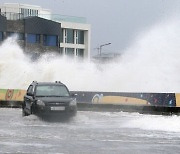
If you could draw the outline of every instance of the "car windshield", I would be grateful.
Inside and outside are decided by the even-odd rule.
[[[61,85],[38,85],[36,88],[36,96],[40,96],[38,97],[43,96],[51,97],[56,96],[61,97],[65,97],[69,96],[69,92],[65,86]]]

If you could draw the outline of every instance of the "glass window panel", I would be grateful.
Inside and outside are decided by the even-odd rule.
[[[84,49],[77,49],[77,53],[78,57],[84,57]]]
[[[33,93],[33,86],[30,86],[27,91],[29,93]]]
[[[71,56],[75,55],[74,54],[74,48],[66,48],[66,55]]]
[[[35,11],[35,15],[37,16],[38,15],[38,11],[36,9]]]
[[[10,37],[16,34],[13,32],[7,32],[7,36]]]
[[[27,42],[30,43],[40,43],[40,35],[38,34],[27,34]]]
[[[60,54],[63,55],[64,48],[62,47],[60,47]]]
[[[23,9],[23,13],[24,17],[27,17],[28,15],[28,9]]]
[[[17,33],[18,37],[18,40],[24,40],[24,34],[22,33]]]
[[[54,35],[44,35],[43,38],[43,42],[45,46],[58,46],[58,37]]]
[[[78,30],[77,34],[78,32],[78,44],[84,44],[84,31],[80,30]]]
[[[57,86],[58,85],[40,85],[36,87],[36,96],[60,96],[60,97],[64,96],[68,96],[70,95],[68,90],[65,86],[61,85]]]
[[[40,43],[40,34],[36,34],[36,43]]]
[[[34,10],[32,10],[32,16],[34,16]]]
[[[72,29],[67,29],[67,43],[74,43],[74,30]]]
[[[27,34],[27,42],[30,43],[36,43],[36,35],[32,34]]]

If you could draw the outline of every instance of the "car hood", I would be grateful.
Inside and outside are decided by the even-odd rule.
[[[67,103],[73,100],[73,98],[65,97],[36,97],[37,100],[42,100],[44,102],[48,102],[46,103],[51,102],[62,102],[66,103],[67,101]]]

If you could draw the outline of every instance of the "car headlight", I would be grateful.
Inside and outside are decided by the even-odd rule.
[[[41,107],[45,106],[45,103],[41,100],[37,100],[37,105],[39,106],[43,106]]]
[[[71,101],[69,105],[72,106],[76,106],[77,104],[76,100],[75,99]]]

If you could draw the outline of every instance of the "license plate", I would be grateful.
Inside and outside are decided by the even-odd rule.
[[[51,110],[58,111],[64,111],[65,109],[65,107],[51,107]]]

